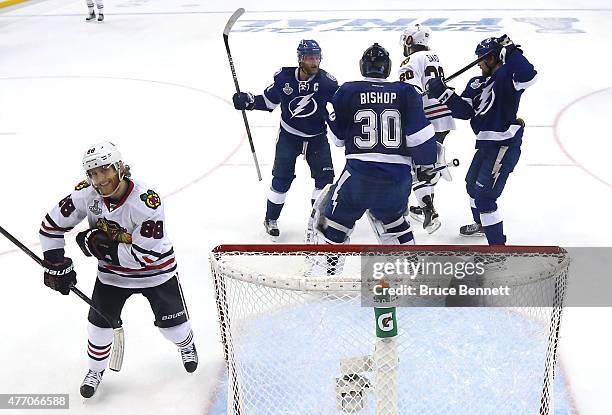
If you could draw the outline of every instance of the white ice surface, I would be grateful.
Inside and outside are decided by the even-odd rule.
[[[126,0],[106,3],[106,21],[102,24],[84,22],[86,2],[74,0],[32,1],[0,11],[0,159],[1,185],[0,224],[39,254],[37,230],[44,213],[83,178],[79,160],[90,143],[109,138],[120,147],[135,176],[149,183],[164,197],[170,235],[174,243],[201,360],[197,373],[186,375],[175,348],[158,334],[147,302],[140,296],[129,300],[123,312],[127,341],[124,368],[120,374],[107,372],[98,397],[86,402],[78,395],[78,387],[86,371],[86,306],[74,296],[62,297],[44,288],[40,269],[8,241],[0,237],[0,309],[2,316],[0,340],[0,393],[71,393],[71,413],[104,414],[152,413],[203,414],[212,403],[222,363],[207,253],[219,243],[266,243],[261,226],[270,179],[279,113],[249,113],[249,117],[264,179],[258,184],[240,115],[230,106],[233,86],[220,34],[230,13],[239,6],[248,9],[242,20],[280,20],[273,27],[287,27],[289,19],[340,19],[302,33],[232,33],[231,44],[242,89],[260,93],[280,66],[295,65],[295,45],[303,36],[318,39],[324,50],[323,66],[342,82],[359,78],[357,62],[363,50],[375,40],[391,50],[396,70],[401,58],[397,30],[340,31],[336,29],[349,20],[378,18],[388,22],[401,18],[447,18],[451,22],[492,17],[501,18],[499,32],[435,31],[432,43],[450,73],[473,59],[473,48],[481,38],[506,32],[520,44],[539,71],[539,82],[525,93],[519,113],[527,122],[523,155],[499,202],[510,243],[573,246],[609,246],[612,242],[609,208],[612,204],[612,174],[605,160],[612,150],[607,123],[612,116],[612,87],[607,74],[612,58],[607,52],[612,34],[612,7],[608,1],[518,1],[502,4],[471,0],[463,2],[440,1],[430,6],[423,2],[395,1],[290,2],[282,1]],[[611,309],[566,309],[560,355],[579,414],[612,414],[612,363],[609,358]],[[438,185],[435,201],[444,225],[431,237],[415,226],[419,243],[458,244],[469,242],[456,236],[458,227],[471,219],[463,179],[473,152],[474,137],[466,122],[458,121],[459,129],[447,138],[447,157],[458,157],[463,164],[452,172],[456,180]],[[283,243],[300,243],[307,215],[312,184],[305,162],[299,159],[296,177],[280,220]],[[91,294],[95,265],[81,256],[72,236],[66,249],[75,261],[81,289]],[[579,33],[543,32],[520,18],[573,18]],[[359,222],[351,240],[356,243],[375,242],[366,221]],[[342,152],[332,147],[337,174],[344,164]],[[474,69],[452,83],[461,90]]]

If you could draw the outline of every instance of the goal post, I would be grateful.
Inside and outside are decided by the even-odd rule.
[[[332,414],[353,413],[378,415],[451,413],[456,414],[553,414],[554,371],[569,264],[567,252],[560,247],[321,245],[220,245],[211,252],[210,257],[222,341],[228,374],[228,413],[242,415],[259,414]],[[472,280],[435,273],[428,276],[426,264],[451,264],[455,273],[469,263],[485,271]],[[465,285],[473,292],[486,294],[454,296],[452,290]],[[419,285],[431,288],[429,293],[413,290],[413,295],[402,295]],[[374,270],[394,270],[379,278]],[[418,271],[401,274],[399,265]],[[500,291],[504,286],[511,295],[491,295]]]

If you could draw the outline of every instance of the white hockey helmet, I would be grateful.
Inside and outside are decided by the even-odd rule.
[[[418,23],[413,26],[406,28],[403,32],[401,36],[400,41],[401,45],[409,47],[415,45],[421,45],[427,47],[431,36],[431,31],[428,27],[420,25]],[[412,39],[411,43],[407,45],[406,42],[410,36]]]
[[[94,145],[85,152],[82,163],[88,180],[90,181],[89,171],[97,167],[109,165],[112,165],[119,174],[119,179],[122,180],[124,172],[122,158],[121,154],[117,148],[113,143],[106,141]]]

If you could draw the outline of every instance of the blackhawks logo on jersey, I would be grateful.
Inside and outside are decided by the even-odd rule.
[[[151,190],[147,190],[147,193],[144,193],[140,195],[140,199],[146,204],[146,206],[152,209],[157,209],[161,204],[161,200],[159,196],[155,191]]]
[[[99,218],[96,223],[96,227],[104,232],[113,240],[117,242],[132,244],[132,236],[126,229],[122,227],[116,222],[108,220],[104,218]]]
[[[83,180],[76,185],[74,189],[77,191],[84,189],[90,186],[90,184],[87,180]]]

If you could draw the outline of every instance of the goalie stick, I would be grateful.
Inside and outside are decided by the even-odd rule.
[[[113,337],[114,335],[111,354],[109,358],[109,368],[114,371],[119,372],[122,366],[124,351],[124,330],[120,323],[113,324],[109,318],[96,308],[96,307],[92,300],[75,286],[70,284],[70,290],[89,305],[92,309],[104,319],[109,326],[113,328]],[[44,267],[43,262],[37,255],[24,245],[0,225],[0,232],[15,245],[41,266]]]
[[[223,38],[231,71],[235,87],[237,93],[241,93],[229,45],[229,33],[235,23],[246,10],[243,8],[238,8],[229,19],[223,31]],[[241,110],[242,115],[254,162],[256,168],[259,181],[262,180],[260,169],[255,150],[251,132],[245,110]]]

